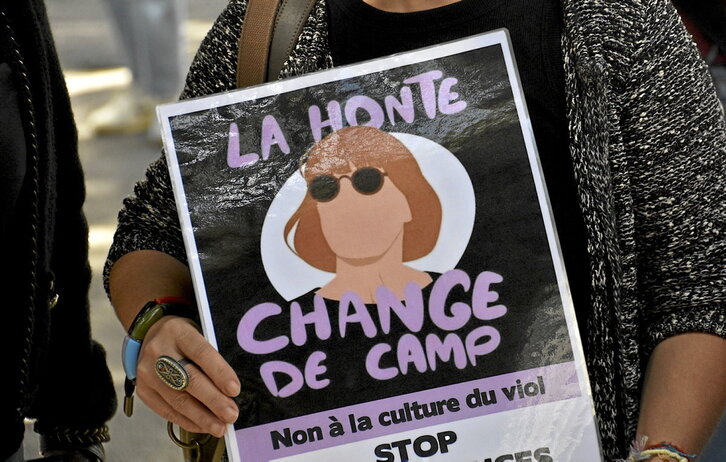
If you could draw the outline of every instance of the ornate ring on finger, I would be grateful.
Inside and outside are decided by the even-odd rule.
[[[187,359],[174,360],[174,358],[167,356],[160,356],[156,361],[155,370],[158,377],[169,387],[176,390],[181,391],[187,388],[190,381],[190,377],[184,366],[192,362]]]

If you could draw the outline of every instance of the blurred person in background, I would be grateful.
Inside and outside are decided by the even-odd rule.
[[[77,152],[76,132],[69,101],[42,0],[0,1],[0,239],[3,249],[4,275],[0,280],[0,292],[3,296],[0,349],[3,353],[2,381],[5,387],[0,402],[0,461],[23,461],[24,418],[35,419],[35,431],[40,433],[42,460],[54,461],[97,462],[104,460],[103,443],[109,440],[107,423],[116,409],[116,399],[103,348],[90,339],[88,291],[91,276],[88,261],[87,226],[82,210],[85,195],[82,171]]]
[[[186,0],[105,0],[115,24],[120,42],[127,56],[132,76],[132,86],[116,94],[105,104],[89,114],[87,121],[89,127],[97,134],[126,134],[147,132],[150,139],[155,141],[160,140],[156,120],[155,105],[170,101],[176,98],[183,85],[183,62],[184,42],[182,30],[187,7]]]

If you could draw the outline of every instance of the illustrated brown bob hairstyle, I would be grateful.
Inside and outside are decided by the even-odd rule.
[[[362,126],[352,126],[332,133],[311,147],[307,153],[302,168],[303,175],[308,185],[318,175],[342,175],[350,173],[350,163],[357,169],[371,167],[381,170],[406,198],[411,212],[412,220],[404,224],[403,249],[403,262],[412,261],[429,254],[436,244],[440,231],[442,211],[438,196],[423,175],[412,153],[395,137],[374,127]],[[336,256],[327,243],[322,230],[316,201],[308,190],[302,203],[286,224],[284,231],[285,242],[289,242],[290,235],[294,228],[294,252],[313,267],[329,272],[336,272]]]

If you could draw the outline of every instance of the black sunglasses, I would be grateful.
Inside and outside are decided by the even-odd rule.
[[[327,202],[332,200],[338,195],[340,188],[339,181],[343,178],[349,178],[355,190],[362,194],[369,195],[377,193],[383,185],[385,173],[373,167],[364,167],[357,170],[351,175],[344,175],[338,178],[331,175],[319,175],[313,178],[308,184],[308,190],[311,194],[312,198],[320,202]]]

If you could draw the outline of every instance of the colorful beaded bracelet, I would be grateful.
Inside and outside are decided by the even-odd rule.
[[[648,447],[641,453],[648,455],[663,455],[668,456],[674,459],[678,462],[689,462],[689,460],[695,459],[697,455],[685,453],[685,452],[673,444],[666,442],[662,442]]]
[[[652,457],[661,456],[667,457],[676,462],[689,462],[698,456],[695,454],[688,454],[673,444],[666,442],[662,442],[652,445],[646,446],[648,438],[644,436],[639,440],[634,441],[627,459],[620,462],[644,462],[650,460]]]

